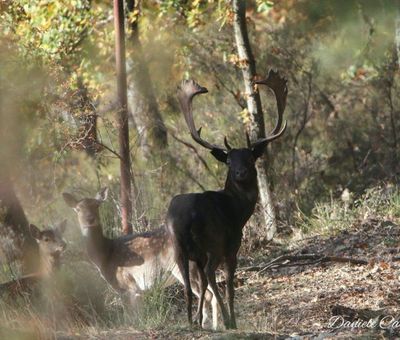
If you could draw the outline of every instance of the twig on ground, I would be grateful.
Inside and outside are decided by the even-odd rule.
[[[283,267],[289,267],[316,264],[330,262],[349,263],[359,265],[364,265],[368,264],[368,261],[363,259],[358,259],[346,257],[333,256],[329,256],[321,254],[304,254],[300,255],[283,255],[278,257],[274,259],[268,263],[260,266],[252,266],[238,269],[244,271],[255,271],[259,274],[263,273],[269,269]]]

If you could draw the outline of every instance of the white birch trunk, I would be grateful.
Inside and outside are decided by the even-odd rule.
[[[245,87],[245,93],[247,104],[247,108],[250,118],[249,131],[250,137],[252,141],[265,137],[265,128],[259,92],[254,89],[252,82],[256,74],[256,67],[249,40],[247,31],[246,16],[246,0],[233,0],[234,22],[233,21],[235,39],[238,53],[240,59],[239,64],[241,68]],[[271,240],[276,232],[276,218],[272,195],[267,178],[266,156],[264,155],[256,164],[258,176],[259,200],[266,228],[266,234],[267,240]]]

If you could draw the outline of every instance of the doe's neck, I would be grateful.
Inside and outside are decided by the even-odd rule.
[[[40,251],[40,256],[39,271],[40,275],[46,277],[50,276],[57,268],[59,268],[60,263],[58,255],[52,255],[47,253],[41,252]]]
[[[93,226],[83,229],[85,231],[83,234],[89,258],[89,259],[102,270],[108,257],[110,249],[110,240],[104,236],[101,225],[96,225],[98,226]]]

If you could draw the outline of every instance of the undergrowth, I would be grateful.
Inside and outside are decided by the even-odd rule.
[[[299,211],[297,224],[304,233],[311,234],[331,234],[348,228],[358,222],[373,218],[377,218],[396,221],[400,219],[400,192],[399,188],[391,185],[375,187],[366,191],[363,195],[356,199],[351,199],[351,193],[344,198],[336,199],[331,198],[330,202],[316,203],[311,215],[307,216]]]

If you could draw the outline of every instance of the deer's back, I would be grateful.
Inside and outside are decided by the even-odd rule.
[[[136,285],[141,291],[149,288],[155,284],[157,280],[169,279],[170,273],[173,269],[174,264],[173,257],[173,251],[169,237],[164,227],[144,233],[131,235],[113,240],[112,265],[115,269],[115,275],[121,290],[128,290]]]

